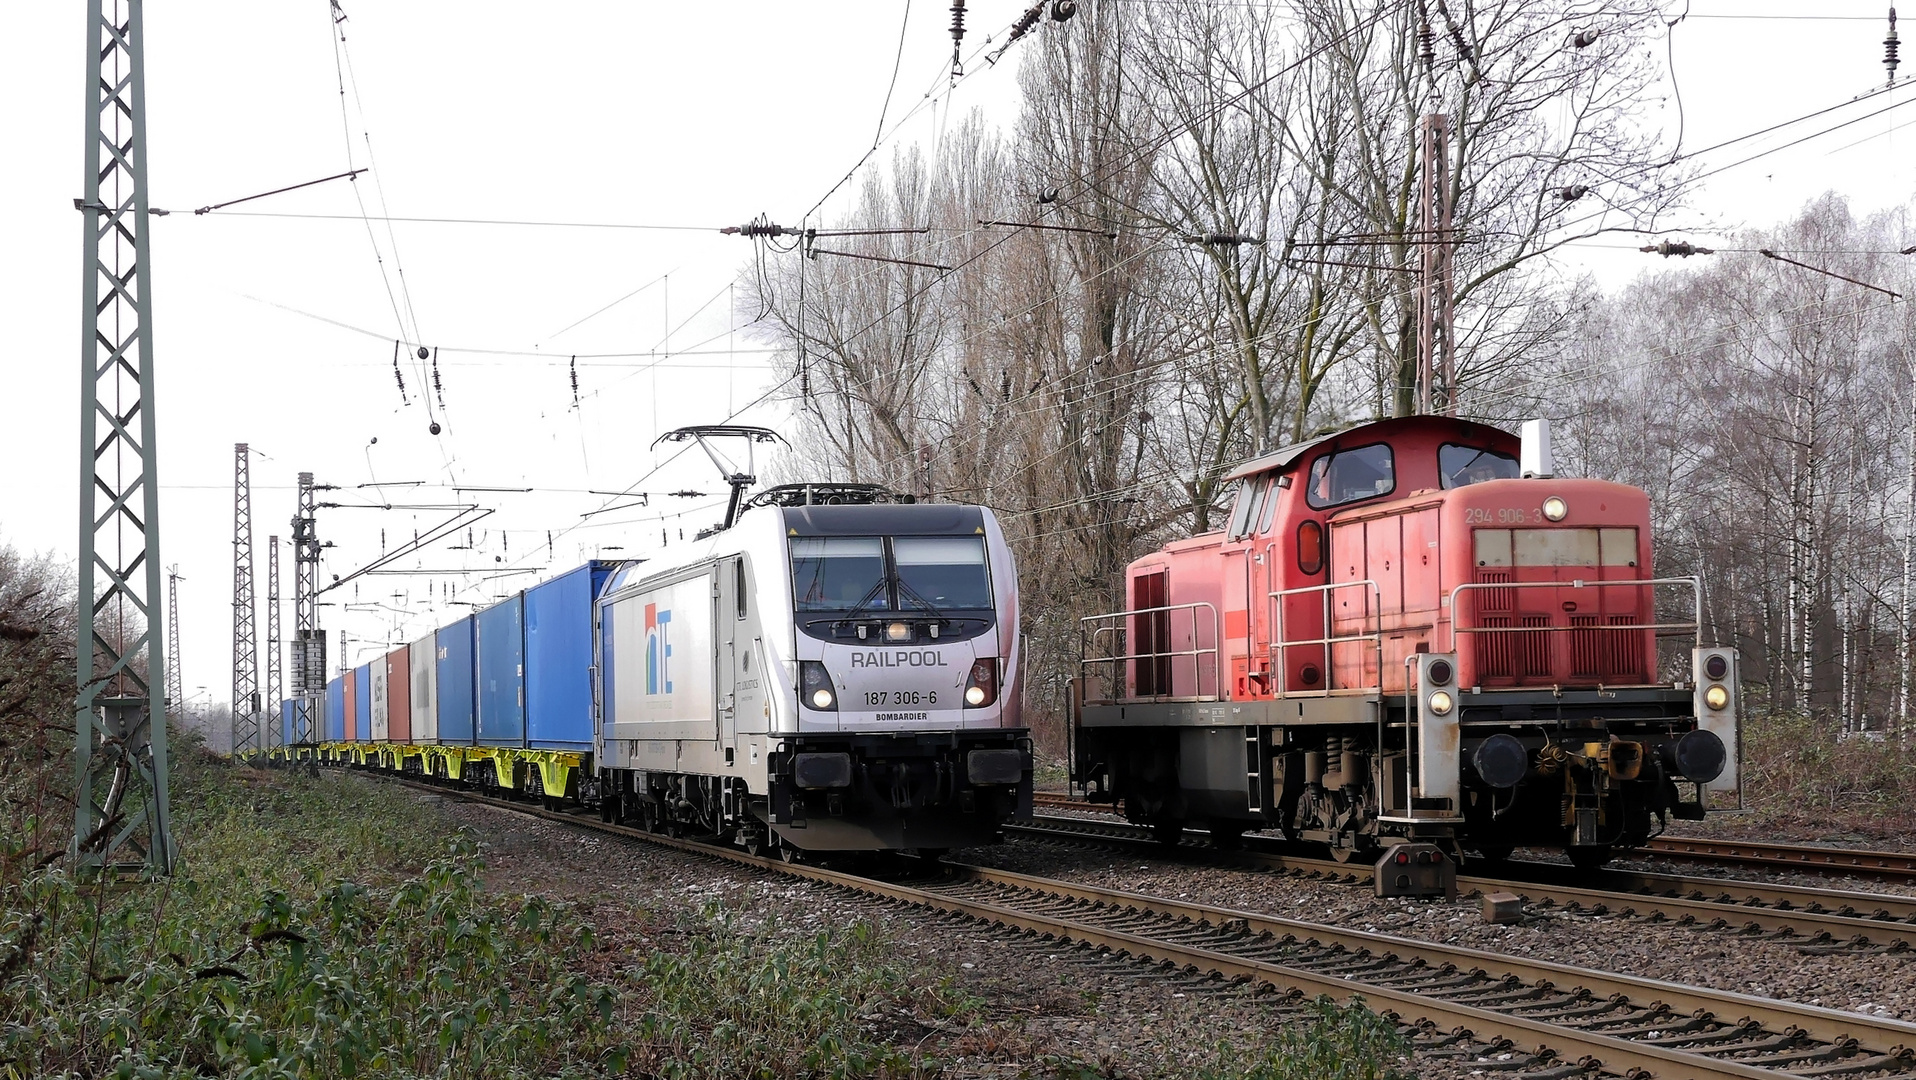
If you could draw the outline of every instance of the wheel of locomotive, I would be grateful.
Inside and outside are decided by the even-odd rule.
[[[742,846],[746,853],[754,857],[759,857],[763,855],[767,846],[766,831],[765,827],[754,824],[749,824],[744,827],[742,838]]]
[[[612,793],[601,795],[599,802],[599,818],[604,823],[618,823],[621,819],[620,795]]]
[[[788,842],[781,840],[778,847],[778,856],[781,861],[787,863],[797,863],[801,857],[800,850]]]
[[[1377,848],[1361,842],[1356,846],[1333,846],[1329,848],[1329,854],[1334,861],[1347,864],[1372,862],[1377,854]]]
[[[1169,818],[1156,818],[1150,824],[1154,841],[1167,847],[1175,846],[1180,842],[1184,829],[1184,823],[1181,819]]]
[[[1214,848],[1221,851],[1235,851],[1242,848],[1246,827],[1243,823],[1219,820],[1210,822],[1208,826],[1210,840]]]
[[[1613,856],[1612,848],[1608,846],[1574,846],[1567,849],[1567,854],[1573,866],[1580,870],[1591,871],[1601,868],[1610,861]]]
[[[662,825],[659,806],[656,802],[649,800],[641,800],[638,805],[639,826],[646,832],[657,833],[662,832]]]

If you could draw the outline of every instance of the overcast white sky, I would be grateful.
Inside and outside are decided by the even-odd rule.
[[[222,701],[230,694],[233,443],[252,444],[258,593],[265,595],[267,534],[288,535],[298,470],[347,488],[322,497],[361,505],[478,503],[497,512],[473,529],[479,551],[436,550],[409,565],[560,571],[597,551],[630,557],[715,518],[716,474],[696,450],[638,484],[645,491],[703,490],[714,500],[653,498],[650,506],[581,519],[664,460],[648,446],[667,427],[721,421],[771,388],[769,358],[726,296],[750,247],[711,230],[765,213],[791,224],[869,147],[899,48],[903,0],[735,0],[727,5],[595,2],[518,5],[342,0],[351,72],[344,125],[327,4],[182,0],[149,5],[147,40],[151,205],[177,212],[151,228],[164,563],[180,566],[184,686]],[[5,332],[0,462],[0,544],[69,556],[76,550],[80,268],[84,3],[10,4],[0,57],[0,142],[9,152],[0,176],[0,325]],[[1845,101],[1882,81],[1882,4],[1696,2],[1672,38],[1689,150]],[[1830,188],[1849,194],[1859,212],[1902,204],[1916,187],[1916,135],[1900,108],[1709,179],[1693,199],[1697,222],[1768,225]],[[479,602],[535,578],[374,577],[327,595],[322,625],[351,634],[353,662],[450,619],[447,598]],[[451,510],[322,510],[327,576],[356,569]],[[912,4],[890,116],[896,119],[946,87],[948,3]],[[930,140],[949,107],[1010,125],[1017,108],[1014,52],[905,124],[894,141]],[[419,363],[405,362],[407,406],[392,375],[393,340],[416,338],[439,348],[444,434],[431,437]],[[232,208],[333,218],[188,214],[193,208],[343,171],[368,162],[369,136],[374,174]],[[1567,266],[1618,284],[1652,260],[1616,237],[1579,247]],[[1916,96],[1907,87],[1816,123],[1698,159],[1705,169]],[[687,231],[399,222],[367,229],[356,194],[373,215],[693,227]],[[971,0],[969,49],[1016,18],[1028,0]],[[1675,100],[1646,103],[1649,123],[1675,125]],[[291,627],[291,548],[281,553],[285,623]],[[784,415],[772,406],[739,418],[778,427]],[[453,492],[453,485],[537,489],[531,493]],[[568,360],[577,354],[581,404],[574,409]]]

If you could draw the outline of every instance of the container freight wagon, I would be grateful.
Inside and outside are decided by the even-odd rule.
[[[365,664],[370,689],[369,702],[371,742],[387,742],[390,738],[390,718],[388,700],[388,681],[384,659],[380,658]]]
[[[347,738],[345,722],[346,711],[345,688],[348,682],[343,677],[336,677],[326,684],[323,741],[330,742],[341,742]]]
[[[524,594],[520,593],[476,614],[477,743],[482,746],[521,747],[525,745],[525,683]]]
[[[435,688],[437,711],[437,741],[443,745],[472,745],[475,741],[475,616],[469,616],[441,629],[434,635],[436,662]]]
[[[436,744],[438,740],[438,728],[436,699],[437,677],[436,634],[429,634],[407,646],[410,677],[410,732],[413,743],[424,745]]]
[[[341,685],[342,720],[344,727],[343,741],[350,743],[363,740],[366,729],[362,720],[359,705],[361,690],[354,671],[346,671],[337,680]]]
[[[409,744],[413,742],[411,727],[412,712],[411,699],[410,646],[402,646],[386,654],[384,662],[387,708],[387,741],[397,744]]]
[[[523,592],[524,642],[524,686],[526,745],[531,749],[591,752],[593,744],[593,690],[591,682],[594,604],[607,578],[616,570],[616,563],[594,561]]]
[[[351,672],[349,679],[352,685],[352,710],[348,716],[353,726],[349,741],[367,742],[373,739],[371,704],[372,698],[370,671],[368,666],[362,664]]]

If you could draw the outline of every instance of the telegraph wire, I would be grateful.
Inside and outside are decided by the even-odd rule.
[[[207,217],[256,218],[302,220],[382,222],[386,224],[399,223],[590,229],[694,232],[707,233],[720,230],[719,226],[608,222],[435,217],[363,214],[359,215],[215,210]]]
[[[339,99],[347,166],[350,171],[356,168],[351,135],[351,124],[346,95],[346,83],[341,53],[344,37],[342,27],[345,17],[334,0],[329,17],[329,31],[335,63],[336,82]],[[364,226],[400,337],[406,337],[405,323],[400,313],[398,300],[385,267],[385,263],[362,196],[355,181],[350,181],[359,212],[359,219]],[[235,212],[235,216],[245,216],[250,212]]]

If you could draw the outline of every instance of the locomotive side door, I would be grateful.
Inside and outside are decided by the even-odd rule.
[[[737,735],[737,705],[738,671],[743,649],[740,639],[747,597],[742,586],[743,561],[740,557],[731,557],[720,564],[714,583],[714,662],[715,666],[714,695],[722,757],[727,765],[734,761]]]

